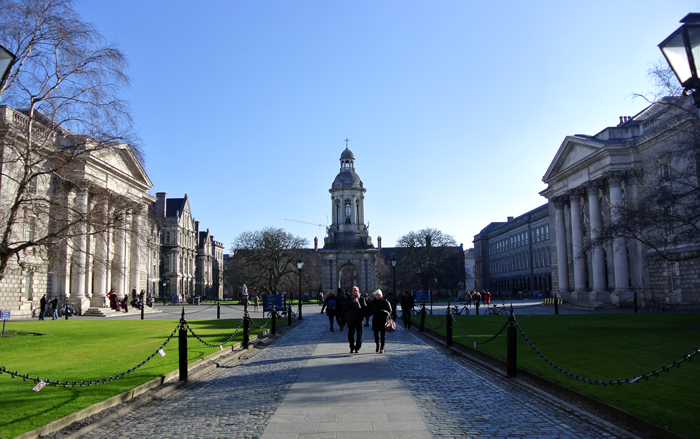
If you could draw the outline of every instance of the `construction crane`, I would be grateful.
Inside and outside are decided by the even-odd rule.
[[[325,227],[323,224],[319,224],[311,222],[299,220],[291,219],[284,218],[285,221],[289,221],[307,224],[317,226],[321,228],[325,228],[329,227],[326,225]]]

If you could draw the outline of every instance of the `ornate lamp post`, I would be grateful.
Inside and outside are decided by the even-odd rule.
[[[304,264],[303,260],[299,259],[296,264],[297,266],[299,277],[299,286],[298,309],[298,320],[303,320],[302,315],[302,304],[301,300],[302,290],[302,272],[304,265]]]
[[[0,88],[1,88],[10,72],[12,66],[16,58],[16,56],[12,53],[0,45]]]
[[[684,23],[660,44],[659,46],[666,60],[676,75],[679,81],[686,91],[686,93],[692,95],[696,106],[700,106],[700,80],[697,75],[700,68],[700,13],[689,13],[679,22]]]
[[[397,294],[396,289],[396,270],[397,260],[394,255],[393,253],[391,259],[391,263],[393,274],[393,288],[394,294]]]

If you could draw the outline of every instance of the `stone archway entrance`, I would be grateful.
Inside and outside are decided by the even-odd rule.
[[[342,288],[344,292],[349,293],[354,286],[358,286],[359,282],[358,268],[353,264],[344,264],[339,270],[338,274],[339,278],[338,285]]]

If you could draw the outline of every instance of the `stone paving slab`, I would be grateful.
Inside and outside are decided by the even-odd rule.
[[[419,439],[434,438],[636,438],[630,434],[576,409],[542,395],[534,394],[514,381],[494,374],[429,344],[420,335],[399,328],[387,336],[386,354],[375,354],[371,331],[365,331],[365,343],[359,354],[349,354],[346,331],[329,332],[327,318],[318,314],[308,314],[302,323],[253,357],[219,369],[108,425],[98,428],[84,438],[262,438],[266,439],[343,438]]]

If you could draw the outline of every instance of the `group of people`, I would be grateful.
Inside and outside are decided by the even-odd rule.
[[[126,314],[130,303],[133,308],[142,309],[144,304],[142,298],[145,293],[143,289],[141,292],[141,295],[137,294],[135,287],[132,291],[132,299],[129,303],[129,295],[127,294],[120,300],[113,288],[107,293],[107,298],[110,304],[110,308],[116,311],[120,311],[123,310]]]
[[[394,301],[385,296],[380,289],[376,290],[371,296],[361,295],[358,287],[353,287],[349,296],[339,287],[336,294],[331,291],[324,297],[321,313],[325,311],[329,319],[330,331],[334,333],[334,320],[338,324],[340,332],[347,327],[350,353],[359,353],[363,340],[363,327],[369,327],[369,318],[373,318],[371,326],[374,336],[377,353],[384,353],[387,321],[396,320],[396,309],[398,302],[398,298]],[[405,291],[401,303],[405,328],[410,328],[410,317],[413,306],[413,297],[409,295],[408,291]]]
[[[489,305],[491,301],[492,296],[490,292],[482,290],[481,292],[477,291],[469,292],[469,290],[466,294],[466,298],[467,306],[471,305],[473,300],[475,305],[483,302],[487,305]]]
[[[45,320],[45,316],[51,314],[52,316],[52,320],[58,320],[58,297],[56,296],[51,300],[49,301],[45,293],[40,300],[40,309],[39,320]]]

